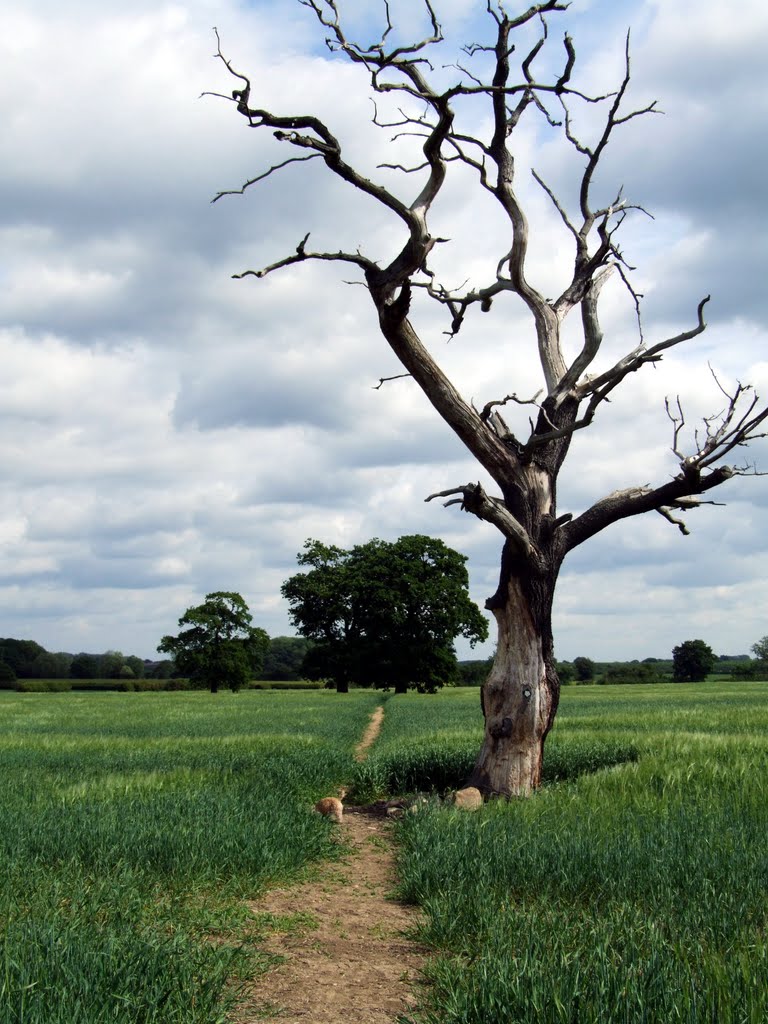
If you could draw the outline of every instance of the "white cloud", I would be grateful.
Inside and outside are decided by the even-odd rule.
[[[149,657],[186,607],[213,589],[239,589],[270,634],[291,631],[279,590],[307,536],[345,544],[416,531],[434,533],[469,555],[473,595],[480,603],[495,589],[500,544],[493,529],[425,496],[483,476],[409,380],[372,390],[379,378],[403,372],[379,335],[373,307],[351,268],[301,265],[258,281],[230,276],[286,256],[308,229],[317,248],[362,247],[375,259],[388,259],[400,243],[400,224],[325,175],[320,162],[288,168],[237,197],[210,200],[287,156],[270,134],[250,130],[225,100],[198,97],[205,90],[228,93],[233,84],[214,54],[213,23],[236,67],[250,73],[260,103],[323,113],[368,175],[394,176],[379,169],[388,135],[369,126],[364,72],[329,59],[307,10],[290,0],[245,5],[196,0],[181,4],[11,1],[0,46],[3,136],[0,140],[0,465],[6,485],[0,503],[0,634],[32,637],[51,649],[120,649]],[[680,392],[692,421],[718,407],[707,359],[726,382],[748,378],[768,388],[765,201],[759,168],[764,165],[761,31],[767,15],[754,3],[726,23],[717,4],[606,3],[575,3],[568,15],[580,54],[596,56],[585,83],[620,69],[624,21],[633,21],[638,97],[659,93],[668,115],[627,125],[605,168],[658,217],[628,223],[626,252],[646,301],[646,334],[652,340],[692,325],[697,301],[711,289],[710,329],[688,349],[629,381],[588,432],[576,437],[559,496],[562,509],[577,512],[613,488],[662,479],[675,469],[662,399]],[[730,509],[701,509],[687,539],[658,517],[613,528],[566,563],[555,614],[560,656],[637,657],[668,654],[671,644],[701,632],[720,651],[746,650],[764,631],[765,489],[758,478],[724,488]],[[458,338],[446,340],[447,322],[417,296],[413,304],[428,343],[466,396],[479,405],[512,392],[531,396],[541,383],[522,303],[498,299],[490,316],[469,320]],[[527,171],[532,163],[559,189],[573,165],[538,127],[523,136],[517,171],[532,219],[531,281],[551,295],[563,285],[573,256],[571,239]],[[435,254],[435,264],[451,283],[486,278],[509,243],[507,226],[491,218],[487,201],[469,202],[473,174],[458,175],[435,218],[435,232],[453,240]],[[637,341],[631,299],[617,280],[604,292],[605,366]],[[481,29],[476,3],[446,0],[436,5],[449,33],[454,15],[467,39]],[[375,3],[355,6],[361,35],[372,30]],[[507,407],[509,420],[524,430],[528,409]],[[417,175],[397,187],[407,197],[418,190]],[[418,4],[392,9],[415,20]]]

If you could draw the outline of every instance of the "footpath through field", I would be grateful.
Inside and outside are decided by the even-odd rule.
[[[323,866],[315,880],[286,889],[274,889],[249,906],[254,915],[274,926],[263,945],[266,952],[284,959],[251,985],[230,1019],[235,1024],[249,1024],[275,1018],[286,1024],[391,1024],[415,1005],[414,988],[421,967],[423,951],[403,934],[414,926],[418,911],[389,899],[395,876],[389,821],[360,809],[346,808],[341,829],[343,842],[352,849],[342,863]],[[355,755],[362,761],[379,733],[385,709],[380,706],[373,714]]]

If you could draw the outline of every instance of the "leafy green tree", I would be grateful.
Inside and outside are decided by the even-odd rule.
[[[35,678],[35,660],[41,655],[47,653],[41,645],[32,640],[20,640],[12,638],[0,639],[0,660],[4,661],[14,672],[17,678]]]
[[[768,636],[764,636],[763,638],[752,645],[751,650],[758,660],[768,662]]]
[[[132,678],[143,678],[145,674],[145,664],[142,659],[134,655],[126,657],[125,662],[125,667],[128,667],[132,673]]]
[[[302,678],[304,660],[312,645],[312,641],[302,637],[294,637],[278,636],[270,639],[269,648],[265,656],[263,667],[258,676],[263,679],[274,680],[297,680]]]
[[[105,679],[116,679],[122,677],[122,670],[125,664],[125,658],[121,651],[114,650],[108,650],[99,656],[99,677]]]
[[[759,681],[763,681],[768,680],[768,662],[751,660],[747,662],[736,663],[732,666],[730,674],[732,680]]]
[[[204,604],[189,608],[179,620],[179,627],[186,627],[176,636],[165,635],[157,649],[174,657],[179,674],[189,676],[196,684],[209,687],[212,693],[217,693],[219,686],[227,686],[234,692],[240,689],[262,665],[270,641],[265,630],[251,626],[252,618],[246,603],[239,593],[232,592],[213,592],[206,595]]]
[[[457,685],[462,686],[476,686],[480,687],[484,685],[492,666],[493,658],[490,657],[486,659],[465,660],[458,663],[459,679]]]
[[[577,680],[581,682],[586,682],[594,679],[594,662],[589,658],[582,656],[578,656],[573,661],[573,665],[576,675]]]
[[[350,684],[392,687],[400,694],[411,686],[428,693],[459,676],[453,642],[461,634],[472,644],[487,638],[487,622],[468,594],[466,558],[440,541],[423,535],[410,535],[391,543],[375,539],[347,550],[309,539],[297,561],[310,571],[294,575],[283,584],[282,592],[289,602],[291,619],[299,634],[317,642],[305,658],[304,669],[310,678],[332,678],[340,692],[346,692]]]
[[[604,685],[623,684],[656,684],[670,681],[664,675],[658,664],[634,663],[615,663],[606,666],[599,681]]]
[[[174,677],[178,674],[175,661],[171,659],[166,659],[152,663],[149,667],[149,678],[153,679],[166,680]]]
[[[569,685],[573,683],[576,678],[576,671],[572,662],[557,662],[556,665],[558,675],[561,685]]]
[[[673,677],[676,682],[695,682],[704,681],[706,677],[713,669],[716,658],[710,647],[703,640],[697,639],[684,642],[673,649]]]
[[[69,678],[73,659],[71,655],[63,652],[55,653],[45,651],[36,657],[31,667],[34,672],[34,678],[45,679],[64,679]]]
[[[77,679],[91,679],[99,677],[100,663],[99,656],[82,652],[74,656],[71,664],[70,673],[72,678]]]
[[[0,659],[0,689],[14,689],[17,678],[14,669],[6,662]]]

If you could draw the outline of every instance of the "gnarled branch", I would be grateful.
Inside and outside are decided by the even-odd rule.
[[[681,450],[680,438],[685,425],[685,418],[679,396],[676,401],[677,413],[672,413],[669,400],[665,400],[666,412],[673,425],[673,435],[672,450],[679,460],[682,473],[687,474],[711,467],[731,452],[735,447],[744,446],[751,441],[768,436],[768,432],[759,430],[768,417],[768,406],[760,408],[759,397],[751,385],[742,385],[739,381],[731,394],[723,386],[711,366],[710,371],[719,389],[728,401],[727,407],[721,412],[712,416],[703,418],[705,433],[702,438],[698,430],[694,432],[695,451],[685,456]],[[743,408],[742,399],[746,399],[746,409]]]
[[[233,279],[242,279],[248,277],[263,278],[275,271],[297,263],[308,261],[318,261],[345,262],[354,264],[366,271],[374,271],[378,269],[374,263],[359,253],[354,254],[341,251],[335,252],[306,252],[306,244],[309,238],[308,232],[297,246],[295,253],[258,270],[248,270],[232,275]]]
[[[480,482],[476,484],[471,483],[432,494],[424,500],[428,502],[436,498],[460,494],[461,498],[455,498],[444,503],[445,507],[458,504],[463,511],[469,512],[497,527],[505,537],[512,541],[520,552],[529,557],[535,553],[535,548],[528,533],[522,525],[507,508],[503,500],[487,495]]]
[[[672,513],[673,509],[681,509],[685,511],[698,508],[705,504],[712,505],[723,505],[724,503],[709,501],[705,502],[695,497],[679,498],[672,507],[668,506],[662,506],[656,509],[667,521],[676,526],[684,536],[690,535],[690,531],[685,522],[681,519],[675,517]]]
[[[701,334],[706,328],[703,312],[706,304],[711,299],[708,295],[700,301],[697,310],[697,325],[691,329],[657,343],[649,348],[642,344],[620,360],[608,370],[596,376],[583,379],[572,389],[579,400],[589,395],[597,395],[607,387],[613,388],[630,373],[634,372],[646,363],[659,361],[664,351],[688,341]]]

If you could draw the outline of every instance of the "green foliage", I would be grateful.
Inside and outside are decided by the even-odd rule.
[[[34,676],[34,663],[39,656],[46,653],[42,646],[31,640],[19,640],[11,638],[0,639],[0,660],[10,667],[17,678],[30,678]]]
[[[309,539],[297,561],[309,571],[294,575],[283,584],[282,592],[289,602],[292,623],[303,636],[316,641],[304,660],[304,670],[310,678],[331,677],[342,690],[351,684],[393,688],[400,693],[411,687],[430,693],[459,675],[452,641],[460,634],[474,643],[487,637],[487,622],[468,595],[467,559],[438,540],[421,535],[412,535],[391,543],[376,539],[347,551]]]
[[[763,638],[752,645],[751,650],[758,660],[764,662],[768,662],[768,636],[764,636]]]
[[[715,665],[716,658],[710,647],[703,640],[688,640],[673,649],[673,677],[676,682],[699,682],[704,681]]]
[[[150,678],[90,679],[68,680],[26,680],[24,689],[28,692],[46,692],[68,690],[80,692],[101,692],[105,691],[120,692],[174,692],[200,689],[199,685],[193,684],[189,679],[176,677]],[[16,689],[22,689],[17,684]]]
[[[249,688],[255,689],[272,690],[321,690],[326,688],[322,680],[296,679],[298,680],[263,680],[253,681],[249,683]]]
[[[67,692],[72,689],[72,681],[67,679],[27,679],[23,680],[18,680],[15,686],[16,691],[22,693],[56,693]]]
[[[0,660],[0,689],[11,689],[15,688],[16,678],[17,680],[16,674],[12,667],[4,661]]]
[[[572,663],[566,662],[557,662],[556,665],[557,674],[561,685],[569,685],[573,683],[576,678],[576,672]]]
[[[0,664],[11,668],[16,678],[37,680],[70,679],[143,678],[145,668],[143,660],[135,656],[125,657],[121,652],[109,650],[102,654],[91,654],[82,652],[74,656],[65,652],[49,652],[34,641],[7,639],[0,641]],[[6,674],[3,679],[7,682],[11,679]]]
[[[490,656],[489,658],[480,660],[466,660],[458,663],[458,677],[456,685],[461,686],[482,686],[485,682],[489,674],[494,659]]]
[[[130,679],[98,678],[96,679],[84,679],[71,681],[70,688],[75,691],[81,691],[94,692],[98,691],[129,692],[133,691],[135,687],[135,681]],[[48,681],[38,681],[44,683]]]
[[[130,669],[133,678],[138,679],[145,677],[145,665],[143,660],[136,656],[129,656],[125,658],[124,669]]]
[[[125,658],[121,651],[109,650],[98,656],[98,676],[105,678],[120,678],[125,664]]]
[[[173,677],[177,674],[176,663],[171,659],[167,659],[156,662],[152,664],[148,671],[149,677],[153,679],[165,680]],[[145,667],[145,675],[147,670]]]
[[[71,655],[63,652],[55,653],[44,651],[35,658],[31,668],[33,677],[41,679],[69,679],[71,667],[73,659]]]
[[[269,648],[266,652],[262,669],[258,675],[258,679],[279,681],[284,680],[298,681],[303,678],[303,663],[305,657],[312,646],[312,641],[302,637],[293,637],[280,636],[269,639]]]
[[[659,664],[653,663],[644,663],[633,662],[611,664],[606,667],[602,673],[599,682],[606,685],[629,684],[656,684],[668,682],[668,678],[662,674]]]
[[[573,667],[576,675],[576,679],[580,682],[586,682],[590,681],[594,678],[595,670],[594,662],[590,659],[583,656],[578,656],[573,661]]]
[[[98,657],[94,655],[81,652],[73,657],[70,670],[72,679],[94,679],[100,677],[100,666]]]
[[[738,663],[733,665],[730,669],[730,675],[732,679],[739,680],[768,680],[768,661],[750,661],[745,663]],[[721,666],[718,665],[717,672],[721,672]]]
[[[172,655],[179,672],[215,693],[220,686],[226,686],[235,692],[246,685],[251,675],[260,669],[269,643],[269,638],[264,630],[251,626],[252,617],[243,598],[235,592],[211,592],[202,605],[189,608],[179,620],[179,626],[188,626],[177,636],[164,636],[158,647],[159,651]]]

